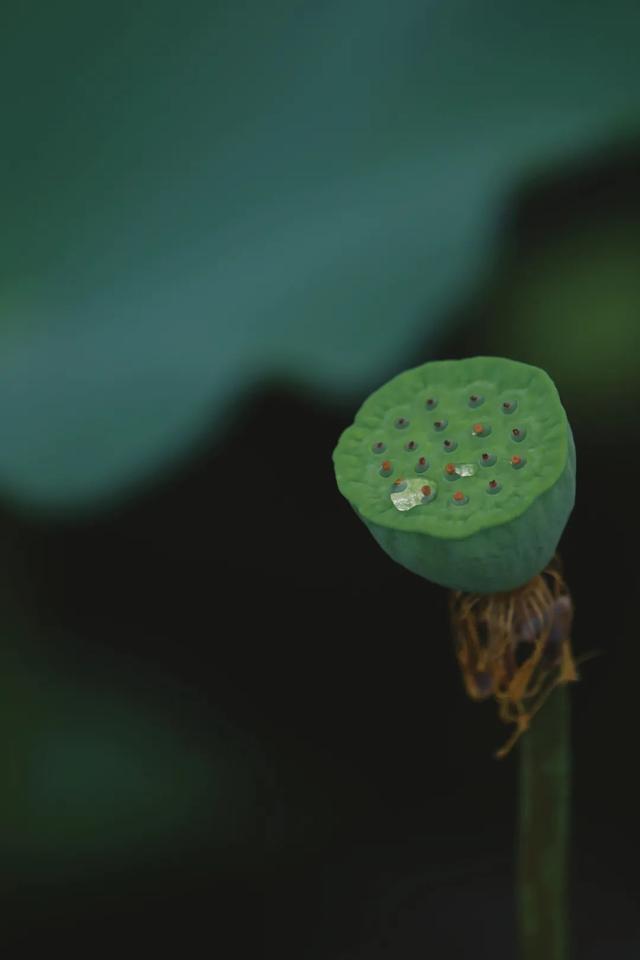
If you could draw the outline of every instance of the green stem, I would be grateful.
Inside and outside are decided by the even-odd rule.
[[[570,741],[570,707],[568,686],[562,685],[555,689],[533,720],[520,742],[520,803],[518,849],[518,916],[520,960],[569,960],[568,892],[567,888],[570,817],[569,813],[571,766]]]

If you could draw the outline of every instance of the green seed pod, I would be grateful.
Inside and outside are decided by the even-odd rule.
[[[398,375],[368,397],[339,441],[333,456],[338,486],[380,545],[395,560],[413,572],[448,588],[477,593],[506,592],[528,582],[550,562],[575,501],[575,450],[570,425],[553,382],[541,368],[503,358],[477,357],[461,360],[431,362]],[[372,451],[384,442],[384,455],[393,464],[394,474],[406,479],[406,488],[391,494],[388,480],[381,474],[380,455]],[[415,452],[418,445],[429,468],[417,478]],[[424,497],[420,492],[425,486],[444,495]],[[517,419],[506,414],[517,409]],[[442,478],[452,481],[442,489]]]

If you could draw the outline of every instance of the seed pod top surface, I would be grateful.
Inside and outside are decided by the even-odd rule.
[[[431,362],[399,374],[369,396],[340,438],[333,455],[338,486],[387,552],[411,569],[439,582],[465,589],[506,589],[501,584],[539,572],[531,567],[545,554],[541,567],[552,555],[574,501],[574,450],[570,427],[554,383],[542,369],[504,358],[477,357],[461,360]],[[467,569],[474,562],[488,563],[499,546],[504,568],[506,547],[516,565],[512,576],[507,572],[482,576]],[[516,543],[513,537],[535,539],[536,555],[519,567],[516,553],[527,549],[523,542]],[[443,542],[471,541],[467,548],[443,552]],[[405,544],[401,535],[419,535],[410,537]]]

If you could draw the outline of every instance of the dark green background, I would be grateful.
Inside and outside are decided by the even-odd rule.
[[[466,701],[450,645],[445,592],[398,569],[375,546],[334,488],[331,449],[366,393],[405,367],[431,359],[493,353],[540,364],[555,377],[574,429],[578,453],[578,500],[561,546],[576,605],[575,651],[601,649],[574,690],[574,929],[578,958],[636,957],[640,940],[636,755],[638,470],[640,283],[640,21],[634,4],[375,3],[8,4],[0,15],[1,142],[0,373],[0,625],[0,822],[3,937],[11,953],[60,948],[70,955],[130,949],[340,960],[385,957],[514,956],[513,851],[516,757],[497,764],[490,755],[504,737],[492,707]]]

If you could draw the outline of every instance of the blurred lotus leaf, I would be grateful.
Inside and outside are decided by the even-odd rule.
[[[417,345],[434,344],[439,320],[475,279],[490,254],[505,197],[523,173],[590,149],[613,132],[634,127],[640,104],[640,15],[634,2],[576,3],[451,0],[447,3],[338,0],[308,5],[291,0],[171,4],[164,0],[88,4],[63,2],[14,5],[4,13],[0,47],[3,112],[0,318],[0,490],[8,497],[43,506],[89,503],[124,488],[185,452],[206,429],[229,422],[229,405],[255,377],[285,375],[343,396],[364,391],[399,368]]]

